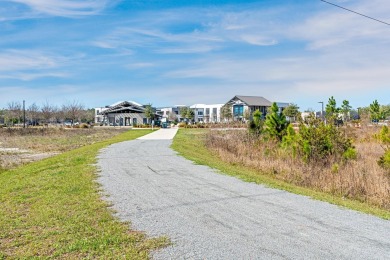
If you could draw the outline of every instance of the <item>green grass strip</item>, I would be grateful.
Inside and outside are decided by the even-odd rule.
[[[216,155],[206,148],[204,144],[204,136],[207,130],[201,129],[180,129],[173,141],[172,148],[184,157],[195,162],[196,164],[205,165],[218,170],[222,173],[227,175],[234,176],[248,182],[252,182],[265,185],[269,187],[288,191],[297,194],[308,196],[314,199],[331,203],[343,207],[370,214],[389,220],[390,218],[390,212],[372,205],[358,201],[335,196],[327,193],[317,191],[307,188],[300,187],[271,177],[271,176],[245,166],[235,164],[231,164],[223,161]]]
[[[129,223],[124,223],[114,218],[108,204],[102,200],[99,191],[99,186],[95,181],[97,177],[96,158],[99,150],[111,144],[136,138],[151,132],[150,130],[131,130],[109,140],[82,147],[50,158],[8,171],[0,172],[0,259],[46,258],[77,259],[81,258],[100,259],[148,259],[148,251],[167,245],[168,240],[164,238],[147,239],[143,233],[129,230]]]

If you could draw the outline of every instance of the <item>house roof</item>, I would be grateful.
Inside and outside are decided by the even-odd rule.
[[[272,102],[268,100],[263,97],[257,96],[243,96],[237,95],[231,99],[228,103],[233,103],[238,100],[242,101],[244,103],[248,106],[263,106],[270,107],[272,104]]]
[[[100,114],[119,113],[143,113],[145,109],[134,102],[124,101],[120,102],[118,102],[112,105],[107,109],[101,112]]]

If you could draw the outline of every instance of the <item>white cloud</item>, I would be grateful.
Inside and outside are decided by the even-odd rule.
[[[55,16],[71,17],[78,16],[94,15],[100,12],[104,9],[110,4],[118,1],[100,0],[8,0],[8,1],[26,5],[35,12]]]
[[[0,53],[0,78],[7,79],[19,79],[25,81],[33,80],[38,78],[47,77],[68,77],[67,73],[56,71],[60,66],[60,65],[67,61],[67,59],[63,57],[54,55],[47,54],[40,51],[26,50],[7,50]]]
[[[277,40],[268,38],[262,36],[256,35],[245,35],[245,34],[241,36],[241,39],[246,42],[253,45],[263,46],[267,46],[274,45],[278,43]]]
[[[157,66],[153,63],[143,62],[137,62],[139,63],[134,63],[126,65],[125,67],[131,70],[135,69],[139,69],[150,68]]]
[[[43,52],[34,51],[10,50],[0,52],[0,71],[14,71],[30,69],[34,69],[53,68],[58,65],[58,58],[48,55],[41,53]]]

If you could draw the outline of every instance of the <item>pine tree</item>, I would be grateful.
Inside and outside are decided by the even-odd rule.
[[[263,130],[264,121],[262,119],[262,113],[257,109],[253,114],[253,118],[249,123],[249,131],[254,134],[258,136],[259,135],[260,135]]]
[[[377,100],[376,100],[371,104],[370,105],[370,114],[371,120],[376,121],[374,122],[378,122],[380,115],[380,106]]]
[[[352,108],[350,105],[348,100],[343,100],[343,105],[342,103],[341,111],[342,111],[344,116],[344,120],[349,120],[349,114]]]
[[[329,118],[334,116],[338,116],[336,115],[339,111],[339,110],[336,105],[336,101],[334,97],[332,95],[330,99],[329,97],[328,104],[326,106],[326,116]]]
[[[267,114],[266,119],[264,124],[266,125],[266,130],[269,136],[278,140],[278,141],[282,141],[283,137],[286,133],[286,130],[289,124],[286,119],[286,118],[283,113],[279,113],[279,108],[275,102],[271,105],[270,112],[271,113]]]

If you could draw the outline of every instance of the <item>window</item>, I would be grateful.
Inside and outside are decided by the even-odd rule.
[[[210,108],[206,108],[206,110],[205,115],[208,116],[209,116],[210,112]]]
[[[243,116],[243,105],[235,105],[233,108],[233,113],[235,117]]]
[[[198,111],[198,116],[203,116],[203,111]]]

